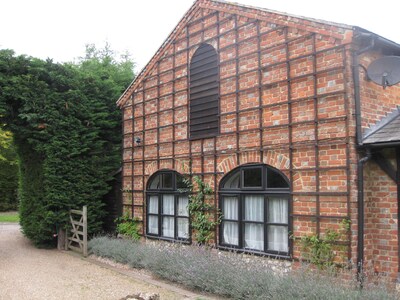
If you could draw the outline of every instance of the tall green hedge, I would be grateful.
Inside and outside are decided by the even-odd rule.
[[[18,206],[17,192],[18,182],[18,168],[16,151],[13,142],[12,136],[10,132],[3,131],[0,126],[0,211],[16,210]]]
[[[106,212],[103,208],[102,196],[106,194],[110,188],[107,184],[113,172],[119,168],[121,157],[121,118],[115,102],[133,77],[133,64],[128,60],[121,62],[115,60],[109,48],[102,52],[91,46],[87,51],[86,57],[74,64],[57,64],[49,60],[45,61],[25,56],[17,56],[10,50],[0,50],[0,123],[6,124],[6,128],[13,132],[20,163],[20,185],[19,190],[21,223],[24,234],[39,246],[50,246],[55,244],[54,234],[59,227],[66,225],[68,218],[67,213],[70,208],[80,209],[83,205],[88,205],[89,234],[101,231],[102,220]]]

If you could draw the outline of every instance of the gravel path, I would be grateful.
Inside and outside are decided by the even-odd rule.
[[[120,299],[126,296],[140,292],[160,294],[160,299],[205,299],[205,297],[186,291],[174,286],[168,287],[168,284],[151,280],[140,280],[140,275],[132,276],[112,268],[105,267],[100,263],[95,263],[77,256],[62,251],[37,249],[20,233],[19,225],[2,223],[0,227],[0,300],[16,299],[21,300],[27,299],[31,300],[38,299]]]

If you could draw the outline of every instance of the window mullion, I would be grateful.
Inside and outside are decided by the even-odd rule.
[[[174,197],[174,239],[178,240],[178,220],[177,215],[178,215],[177,211],[178,199],[178,195],[175,194]]]
[[[238,202],[239,209],[238,224],[238,231],[239,235],[238,237],[239,241],[238,242],[239,248],[243,249],[244,227],[244,224],[243,219],[245,206],[243,198],[244,196],[241,194],[239,194],[238,197],[239,201]]]
[[[162,220],[163,210],[163,194],[158,194],[158,206],[159,204],[158,211],[158,220],[159,218],[158,225],[159,229],[158,230],[158,236],[161,237],[162,235],[162,226],[163,218]]]
[[[268,251],[268,224],[267,226],[268,220],[268,210],[269,200],[267,195],[265,195],[264,198],[264,250],[265,252]]]

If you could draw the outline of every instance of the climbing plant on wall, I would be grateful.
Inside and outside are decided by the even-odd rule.
[[[55,241],[53,236],[57,228],[66,224],[68,209],[88,205],[89,234],[100,230],[105,212],[103,208],[102,197],[110,188],[106,183],[120,164],[121,130],[121,120],[119,111],[114,103],[133,78],[133,62],[128,58],[118,61],[108,45],[103,49],[98,50],[92,45],[88,45],[86,55],[76,63],[60,64],[25,56],[16,56],[12,50],[0,50],[0,123],[13,133],[20,164],[20,184],[19,189],[21,225],[26,236],[39,246],[53,246]]]

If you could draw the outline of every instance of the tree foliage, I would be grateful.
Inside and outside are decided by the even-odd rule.
[[[54,241],[53,235],[58,227],[63,226],[67,223],[67,213],[70,208],[80,209],[84,205],[88,205],[89,234],[100,230],[105,212],[103,208],[102,196],[106,194],[110,188],[107,184],[113,172],[120,167],[121,127],[121,116],[114,103],[133,78],[133,64],[129,59],[118,61],[108,45],[103,49],[98,50],[92,45],[87,47],[86,56],[76,63],[60,64],[25,56],[16,56],[12,50],[0,50],[0,123],[4,123],[13,134],[20,163],[20,185],[19,190],[21,223],[24,234],[39,246],[53,245]]]
[[[3,130],[2,130],[0,126],[0,211],[4,211],[13,210],[17,209],[18,203],[17,197],[18,177],[18,170],[17,157],[11,133]]]

